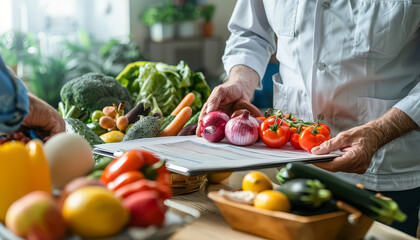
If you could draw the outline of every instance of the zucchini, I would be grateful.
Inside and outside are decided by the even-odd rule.
[[[190,124],[194,123],[198,123],[198,121],[201,111],[198,111],[197,113],[190,118],[184,126],[185,127]]]
[[[83,138],[87,140],[91,147],[92,149],[95,145],[99,144],[103,144],[104,143],[97,134],[87,127],[83,122],[78,119],[72,118],[66,118],[65,120],[64,118],[66,125],[66,132],[68,133],[72,133],[77,134],[83,137]]]
[[[161,132],[173,121],[176,116],[174,115],[168,115],[164,120],[161,126],[160,131]]]
[[[301,178],[297,179],[293,179],[288,181],[282,185],[280,187],[278,190],[286,195],[293,207],[301,208],[314,209],[319,207],[325,202],[331,198],[331,192],[327,189],[325,189],[323,184],[319,180],[313,179],[306,179]]]
[[[281,168],[279,172],[276,174],[276,178],[277,180],[280,184],[284,184],[286,182],[290,180],[290,178],[288,174],[287,168],[286,167],[282,167],[284,168]]]
[[[404,222],[407,216],[400,210],[397,203],[392,200],[385,200],[377,197],[372,193],[366,190],[357,187],[325,171],[315,167],[310,167],[302,163],[296,162],[294,163],[288,163],[286,166],[288,173],[291,178],[305,178],[316,179],[325,185],[325,187],[331,191],[335,199],[342,200],[356,208],[366,215],[377,221],[390,225],[394,221]]]

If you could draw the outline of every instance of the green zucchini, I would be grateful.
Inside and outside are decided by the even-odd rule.
[[[68,133],[72,133],[77,134],[81,136],[85,139],[87,140],[91,147],[92,149],[95,145],[104,143],[100,137],[94,132],[86,126],[83,122],[78,119],[72,118],[66,118],[65,120],[64,118],[66,125],[66,132]]]
[[[191,117],[190,118],[184,126],[184,127],[188,125],[193,123],[197,123],[200,115],[201,111],[198,111],[196,114]]]
[[[174,115],[167,115],[169,116],[165,117],[164,121],[161,126],[160,131],[161,132],[173,121],[176,116]]]
[[[276,178],[279,183],[282,184],[283,184],[290,180],[290,178],[288,174],[287,168],[285,167],[283,168],[281,168],[279,172],[276,174]]]
[[[390,225],[394,221],[404,222],[407,216],[400,210],[397,203],[392,200],[385,200],[377,197],[372,193],[366,190],[357,187],[337,177],[330,173],[315,167],[310,167],[302,163],[294,162],[296,163],[288,163],[286,166],[289,175],[292,179],[297,178],[305,178],[316,179],[325,185],[325,187],[331,191],[335,199],[344,201],[359,210],[364,214],[372,218],[377,221]]]
[[[314,209],[319,207],[325,202],[331,198],[331,192],[327,189],[325,189],[323,184],[319,180],[313,179],[306,179],[301,178],[297,179],[293,179],[286,182],[282,185],[280,187],[278,190],[286,195],[293,207],[300,208]]]

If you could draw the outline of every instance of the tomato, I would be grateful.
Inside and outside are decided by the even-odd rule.
[[[294,116],[290,114],[292,113],[286,113],[288,114],[283,114],[282,117],[288,120],[295,121],[299,120]]]
[[[325,125],[321,124],[316,125],[318,126],[310,126],[305,129],[301,134],[299,138],[299,143],[300,147],[306,151],[310,152],[313,147],[317,146],[330,139],[330,134],[329,127]]]
[[[268,118],[262,117],[256,117],[259,119],[263,122]]]
[[[281,147],[286,144],[289,140],[290,136],[290,130],[289,126],[286,122],[279,118],[273,117],[275,118],[271,117],[267,119],[260,125],[259,133],[262,140],[266,145],[270,147],[277,148]]]
[[[299,144],[299,139],[300,135],[307,127],[308,126],[301,125],[298,127],[291,127],[290,129],[291,131],[290,140],[289,140],[292,146],[296,149],[302,149]]]

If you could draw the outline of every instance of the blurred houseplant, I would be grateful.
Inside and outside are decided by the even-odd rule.
[[[131,42],[124,42],[117,40],[111,40],[105,44],[101,44],[93,41],[85,31],[79,31],[77,41],[63,41],[63,52],[57,56],[46,56],[39,52],[36,37],[27,34],[27,39],[22,41],[21,37],[15,38],[5,37],[2,34],[0,49],[3,56],[7,64],[17,63],[16,59],[20,59],[23,64],[23,73],[19,75],[27,84],[30,91],[56,108],[60,99],[60,89],[67,81],[81,76],[85,73],[92,72],[104,73],[115,77],[121,72],[127,63],[142,60],[146,60],[139,50],[138,46]],[[19,47],[14,46],[25,46],[25,48]],[[13,46],[12,48],[7,46]],[[6,55],[3,55],[5,51]]]
[[[215,10],[215,6],[211,4],[210,4],[202,7],[201,11],[201,15],[204,19],[203,28],[203,36],[206,37],[212,37],[214,33],[214,25],[213,21],[212,21]]]
[[[145,25],[150,27],[150,33],[152,40],[156,41],[160,41],[173,38],[175,34],[175,24],[174,26],[176,15],[176,11],[174,7],[170,4],[163,4],[165,5],[154,6],[147,8],[143,14],[140,17],[141,20]]]
[[[21,62],[30,56],[36,54],[39,48],[37,46],[36,42],[36,38],[33,34],[28,34],[18,31],[10,31],[3,33],[0,37],[0,50],[2,57],[6,64],[13,68],[16,73],[17,71],[17,66],[19,62]]]
[[[197,6],[194,4],[187,2],[186,3],[175,7],[176,9],[177,32],[179,37],[193,37],[195,34],[195,20],[199,19],[200,17],[200,12]]]

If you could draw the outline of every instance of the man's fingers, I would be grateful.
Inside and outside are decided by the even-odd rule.
[[[351,169],[347,169],[348,157],[344,155],[346,155],[345,153],[343,156],[337,157],[331,161],[325,162],[314,163],[313,165],[314,165],[325,170],[332,172],[336,172],[344,170],[347,172]]]
[[[345,139],[342,137],[338,136],[326,141],[320,145],[313,148],[312,147],[311,153],[314,154],[318,155],[327,154],[331,152],[332,151],[337,150],[341,148],[348,147],[346,146],[345,145]]]
[[[225,92],[224,88],[220,87],[216,87],[208,99],[206,103],[207,105],[206,111],[202,111],[206,113],[208,113],[217,110],[221,101],[225,98]]]

